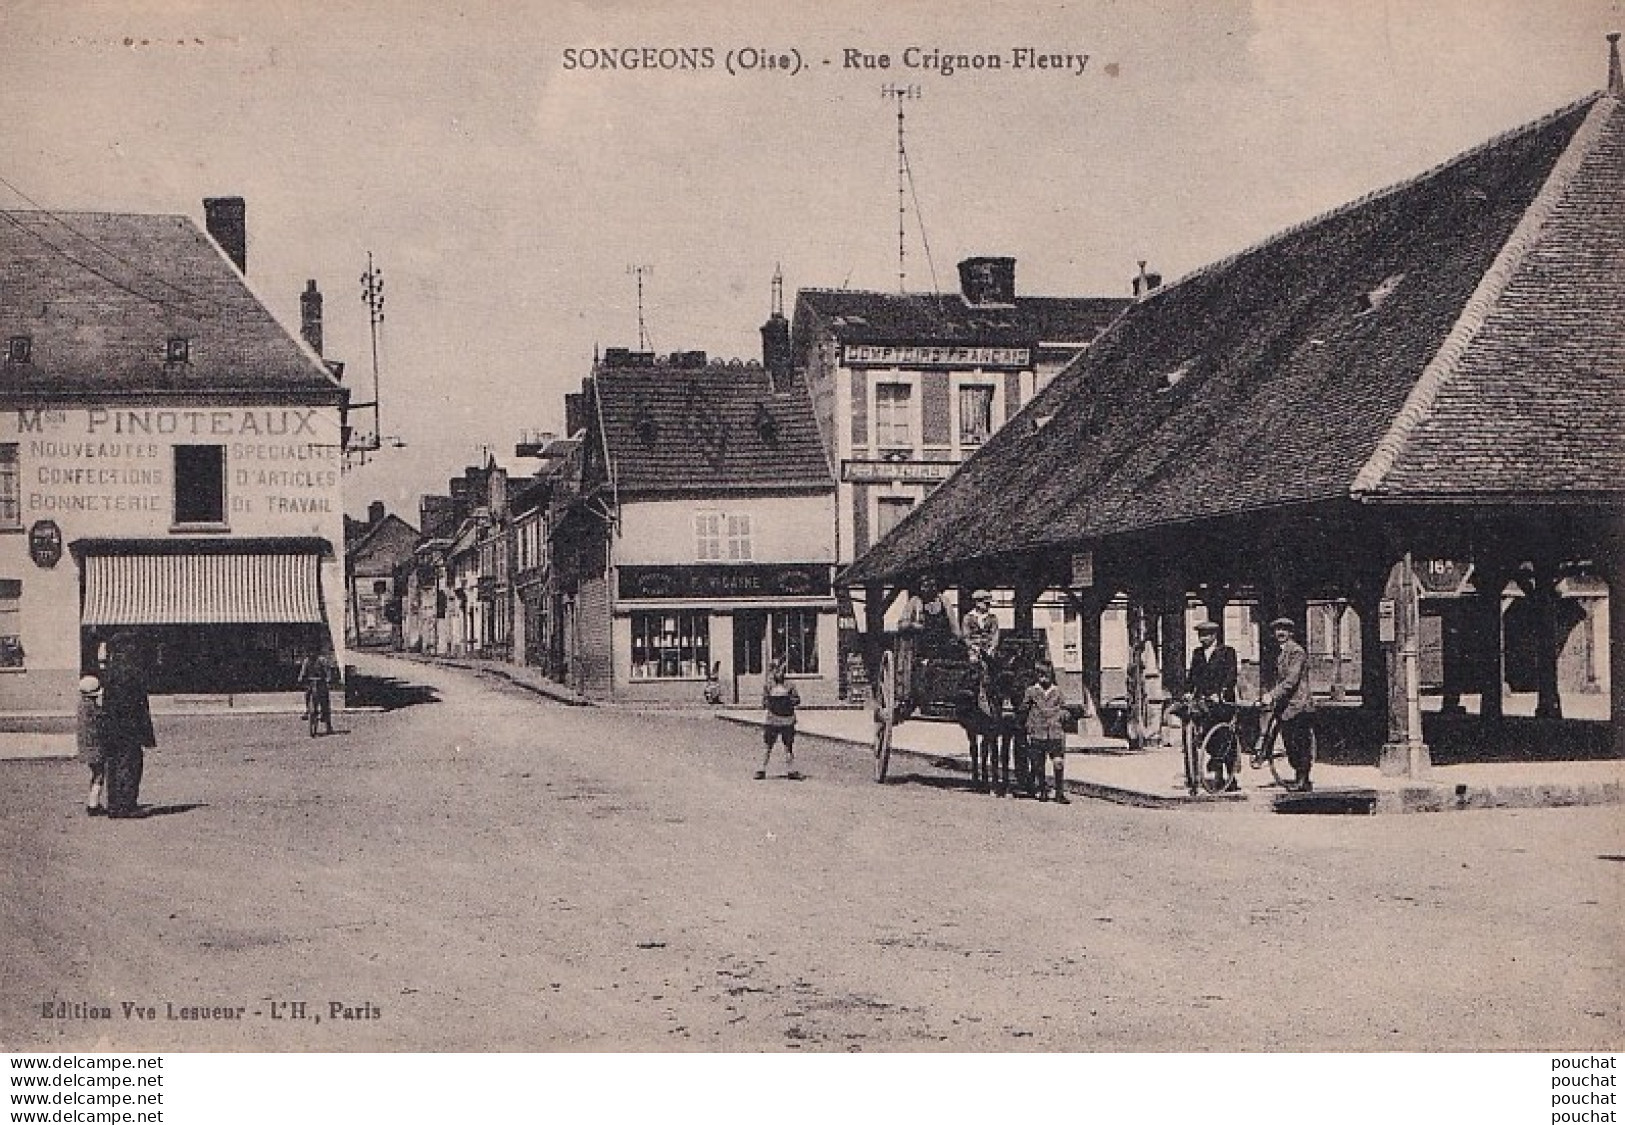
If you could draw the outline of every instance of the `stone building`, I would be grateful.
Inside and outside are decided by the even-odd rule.
[[[313,347],[277,323],[246,283],[246,213],[243,199],[206,199],[207,235],[186,216],[25,211],[0,214],[0,571],[0,709],[67,708],[80,672],[94,667],[101,644],[113,633],[133,633],[143,645],[153,691],[227,696],[293,689],[298,657],[316,648],[343,660],[344,586],[341,424],[347,394]]]

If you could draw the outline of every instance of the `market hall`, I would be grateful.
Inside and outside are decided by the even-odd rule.
[[[1320,718],[1341,752],[1403,774],[1471,755],[1619,755],[1625,711],[1608,675],[1625,657],[1621,519],[1625,491],[1625,196],[1625,99],[1616,40],[1612,40],[1608,88],[1401,183],[1302,224],[1142,297],[921,506],[837,579],[861,598],[872,652],[880,645],[884,608],[926,570],[952,586],[1014,589],[1016,626],[1030,627],[1033,602],[1044,590],[1063,589],[1082,617],[1084,681],[1099,698],[1101,612],[1126,596],[1176,694],[1195,621],[1258,623],[1291,616],[1302,637],[1312,609],[1356,622],[1361,650],[1351,689]],[[1425,617],[1445,616],[1442,694],[1423,708],[1416,660]],[[1515,664],[1521,666],[1534,715],[1515,716],[1506,705]],[[1572,649],[1584,649],[1586,682],[1565,686],[1559,672]]]

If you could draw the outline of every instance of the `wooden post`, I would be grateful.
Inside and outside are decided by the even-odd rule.
[[[1477,665],[1480,699],[1479,722],[1499,722],[1504,716],[1503,684],[1504,680],[1504,631],[1502,605],[1504,589],[1510,577],[1510,569],[1502,560],[1480,562],[1475,569],[1474,582],[1477,589],[1470,610],[1474,619],[1473,632],[1485,650],[1478,654]]]
[[[1608,587],[1608,684],[1613,745],[1616,756],[1625,757],[1625,592],[1619,579],[1625,572],[1625,567],[1617,554],[1607,564],[1605,576]]]
[[[1102,640],[1101,617],[1107,599],[1097,586],[1081,590],[1065,589],[1065,596],[1078,614],[1081,675],[1083,686],[1089,694],[1091,702],[1098,708],[1102,700]]]
[[[1025,573],[1017,579],[1014,588],[1014,607],[1013,626],[1016,634],[1030,634],[1034,627],[1034,611],[1035,605],[1043,589],[1041,582]]]
[[[1423,738],[1420,699],[1419,643],[1420,639],[1420,602],[1418,585],[1408,553],[1392,566],[1378,611],[1379,638],[1387,658],[1388,737],[1382,748],[1379,766],[1384,775],[1419,778],[1425,775],[1431,766],[1429,750]]]
[[[1346,697],[1343,644],[1344,624],[1349,605],[1347,599],[1339,598],[1333,603],[1331,621],[1331,658],[1332,662],[1330,696],[1333,701],[1341,703]]]
[[[1163,693],[1165,698],[1174,698],[1183,691],[1188,659],[1186,628],[1186,614],[1188,595],[1180,570],[1172,566],[1168,572],[1159,609],[1161,641],[1159,652],[1161,660]]]

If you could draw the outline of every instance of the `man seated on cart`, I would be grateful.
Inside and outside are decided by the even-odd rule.
[[[921,576],[899,622],[898,677],[904,696],[900,702],[905,714],[923,707],[927,671],[933,661],[956,656],[960,649],[960,629],[942,594],[936,577],[927,574]]]

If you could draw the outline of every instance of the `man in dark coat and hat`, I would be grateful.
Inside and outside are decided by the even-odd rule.
[[[1313,762],[1313,707],[1307,653],[1295,638],[1297,626],[1290,618],[1282,617],[1271,622],[1270,627],[1278,648],[1274,681],[1265,693],[1263,702],[1275,714],[1287,756],[1295,775],[1293,788],[1306,792],[1312,790],[1310,775]]]
[[[103,753],[106,766],[106,793],[109,819],[142,818],[147,813],[137,804],[144,765],[144,749],[157,746],[137,638],[127,634],[113,637],[108,644],[107,664],[103,677],[102,724]]]

